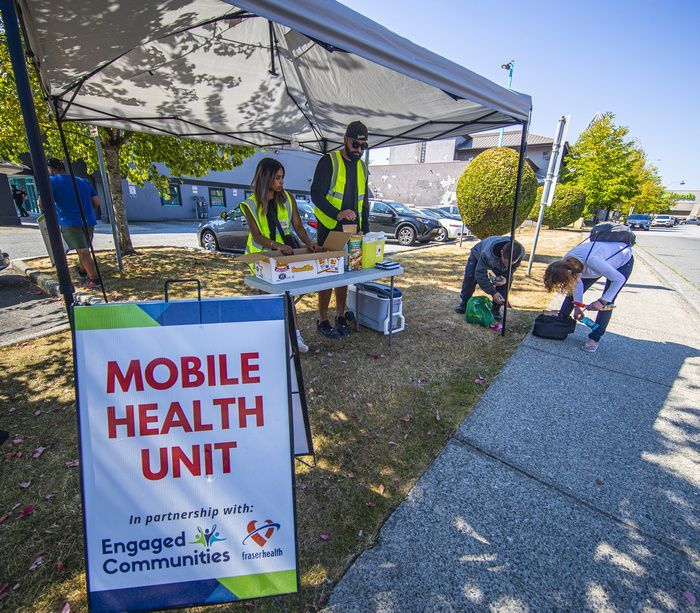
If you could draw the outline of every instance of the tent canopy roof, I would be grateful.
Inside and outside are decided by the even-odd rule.
[[[23,21],[45,88],[67,119],[127,129],[234,144],[281,147],[298,143],[303,148],[319,152],[341,145],[345,127],[351,120],[360,119],[369,127],[371,146],[399,144],[465,134],[527,122],[532,104],[529,96],[502,87],[399,36],[333,0],[153,0],[20,0]]]

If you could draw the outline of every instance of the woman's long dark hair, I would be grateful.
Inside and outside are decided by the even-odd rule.
[[[281,168],[284,173],[284,166],[277,160],[273,158],[265,157],[258,164],[253,178],[253,182],[251,187],[257,201],[258,206],[263,214],[267,215],[268,199],[268,192],[272,188],[272,184],[277,173]],[[286,198],[284,190],[275,194],[274,198],[278,206],[283,205]]]
[[[550,263],[545,272],[544,277],[544,282],[545,288],[549,291],[557,291],[564,294],[571,294],[578,275],[584,270],[584,264],[572,256]]]

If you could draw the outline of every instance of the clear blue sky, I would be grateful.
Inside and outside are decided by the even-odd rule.
[[[499,67],[511,59],[516,59],[513,89],[529,94],[533,100],[532,132],[552,136],[559,116],[571,114],[568,141],[573,142],[597,112],[614,112],[617,123],[628,126],[632,137],[637,138],[669,189],[700,189],[700,0],[646,0],[567,2],[544,0],[533,2],[513,0],[470,2],[463,0],[433,0],[429,2],[410,2],[395,0],[341,0],[344,4],[414,42],[500,84],[507,85],[507,72]]]

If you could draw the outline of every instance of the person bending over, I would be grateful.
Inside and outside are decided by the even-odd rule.
[[[501,307],[505,302],[510,283],[509,266],[511,251],[511,242],[508,237],[494,236],[482,240],[472,247],[465,269],[459,303],[455,309],[457,313],[464,314],[468,300],[473,294],[477,285],[493,299],[492,313],[496,322],[502,322]],[[512,269],[513,273],[520,264],[525,252],[523,246],[518,242],[514,240]],[[493,280],[489,274],[489,270],[495,274]]]
[[[562,259],[551,263],[545,271],[544,284],[548,291],[559,291],[566,295],[559,312],[560,316],[568,318],[574,310],[574,317],[578,320],[584,317],[584,309],[598,312],[595,320],[598,327],[590,332],[588,340],[580,349],[591,354],[597,350],[598,344],[605,333],[612,315],[611,305],[631,275],[634,261],[631,247],[623,242],[592,242],[587,241],[570,250]],[[584,293],[600,278],[607,279],[601,296],[586,306],[583,300]]]

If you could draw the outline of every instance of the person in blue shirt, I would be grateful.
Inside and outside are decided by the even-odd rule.
[[[53,193],[60,227],[63,238],[70,249],[75,249],[79,257],[78,276],[83,280],[87,278],[87,288],[99,287],[101,283],[90,255],[88,237],[91,243],[96,223],[95,211],[99,208],[100,204],[95,188],[85,179],[76,177],[80,200],[80,204],[76,201],[74,187],[70,176],[66,175],[64,163],[60,159],[52,158],[48,160],[51,186]],[[80,208],[84,215],[87,227],[87,237],[84,229]]]

